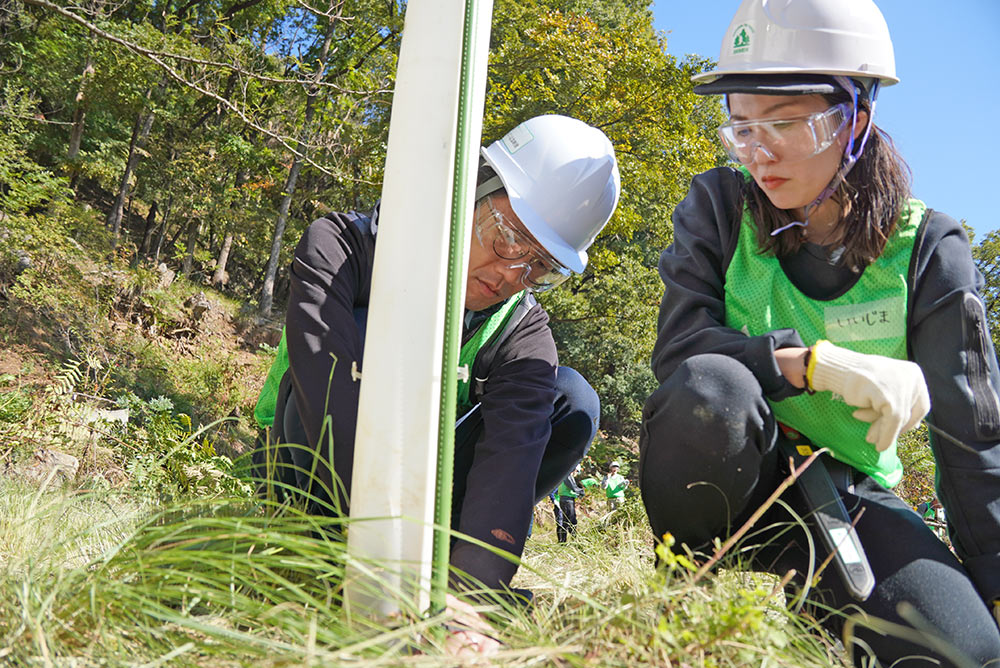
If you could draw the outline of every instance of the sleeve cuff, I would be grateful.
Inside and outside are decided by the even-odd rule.
[[[507,588],[517,570],[517,564],[513,555],[506,557],[481,547],[460,540],[453,546],[450,561],[452,567],[449,580],[452,588],[459,591],[475,590],[485,588],[494,590]]]
[[[805,347],[795,329],[780,329],[762,336],[750,337],[745,350],[745,364],[759,382],[766,398],[776,401],[801,394],[804,390],[796,387],[786,380],[781,372],[774,355],[776,349],[791,347]]]
[[[820,391],[827,390],[837,392],[843,385],[845,378],[858,368],[858,353],[837,346],[825,340],[821,340],[815,344],[814,350],[810,364],[811,368],[808,380],[813,389]]]

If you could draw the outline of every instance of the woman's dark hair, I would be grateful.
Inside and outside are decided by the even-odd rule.
[[[890,136],[874,125],[859,159],[831,197],[840,205],[842,213],[838,224],[845,230],[842,239],[845,250],[842,257],[847,266],[858,272],[875,260],[882,252],[910,195],[911,171],[895,148]],[[797,252],[807,239],[806,227],[797,226],[771,237],[772,231],[792,222],[795,218],[790,211],[776,208],[753,179],[744,181],[742,197],[756,224],[757,241],[762,253],[773,253],[780,258]],[[832,105],[851,100],[845,91],[822,96]],[[871,123],[871,108],[867,99],[859,100],[859,107],[866,112]]]

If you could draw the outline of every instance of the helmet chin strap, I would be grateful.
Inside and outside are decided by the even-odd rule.
[[[771,232],[771,236],[776,236],[782,232],[797,226],[808,227],[810,217],[817,207],[835,193],[840,184],[856,163],[863,151],[869,137],[872,126],[877,96],[879,88],[879,80],[875,78],[871,91],[871,101],[868,122],[864,133],[855,151],[855,133],[858,116],[857,109],[858,102],[857,87],[846,77],[836,75],[835,79],[839,85],[852,95],[852,116],[851,120],[849,138],[840,167],[834,177],[818,196],[809,204],[805,208],[805,220],[792,222],[778,228]]]
[[[493,176],[477,186],[474,198],[474,202],[477,202],[487,196],[497,191],[505,189],[502,181],[498,175],[494,174]]]

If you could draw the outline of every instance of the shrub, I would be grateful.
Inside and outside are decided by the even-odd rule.
[[[222,495],[243,497],[250,496],[252,489],[248,484],[233,475],[233,463],[229,458],[216,452],[212,438],[207,433],[207,428],[193,431],[190,415],[175,411],[174,402],[162,395],[145,402],[133,393],[127,392],[117,399],[119,407],[130,409],[130,421],[118,431],[114,441],[127,447],[125,468],[129,475],[131,488],[143,494],[151,494],[162,499],[189,495],[208,496]]]

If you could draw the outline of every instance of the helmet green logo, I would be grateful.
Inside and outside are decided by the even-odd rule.
[[[733,32],[732,53],[735,54],[743,53],[749,50],[752,35],[754,31],[750,24],[744,23],[737,26]]]

